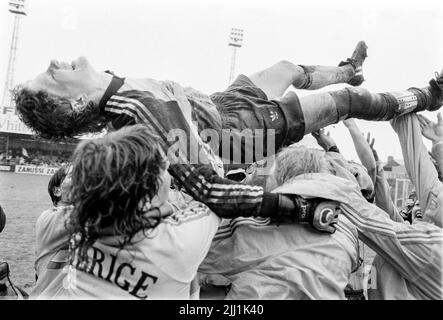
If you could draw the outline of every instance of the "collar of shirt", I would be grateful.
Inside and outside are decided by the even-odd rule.
[[[354,196],[361,196],[357,185],[353,184],[347,179],[327,173],[305,173],[307,174],[302,174],[286,182],[272,191],[273,193],[294,194],[307,198],[318,197],[346,204],[351,204]]]
[[[113,95],[123,86],[125,79],[114,75],[113,73],[109,71],[104,71],[109,74],[113,75],[111,82],[105,92],[100,101],[99,105],[99,109],[101,113],[104,113],[104,109],[108,100],[109,100],[112,95]]]

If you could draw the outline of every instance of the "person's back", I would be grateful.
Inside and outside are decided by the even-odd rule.
[[[68,250],[69,232],[66,227],[66,222],[68,217],[72,210],[69,199],[70,177],[70,167],[60,167],[51,178],[48,184],[48,192],[53,203],[54,207],[44,211],[37,219],[35,227],[36,232],[35,245],[35,253],[36,259],[34,264],[36,275],[36,283],[32,290],[30,297],[34,298],[40,295],[53,281],[68,263]],[[57,286],[61,286],[60,282]]]
[[[199,271],[205,274],[221,274],[230,280],[232,285],[226,298],[231,299],[345,299],[344,290],[349,281],[350,274],[358,268],[358,241],[356,229],[345,217],[339,216],[337,231],[332,235],[313,232],[309,226],[297,224],[270,224],[270,219],[239,218],[231,220],[224,220],[215,237],[209,253]],[[317,151],[289,147],[285,153],[277,157],[273,175],[280,175],[276,182],[283,185],[273,191],[278,192],[295,193],[308,197],[323,197],[346,202],[346,191],[350,182],[327,173],[313,173],[297,176],[297,172],[321,171],[325,165],[322,153]],[[313,162],[310,169],[308,163],[302,164],[307,158]],[[296,170],[300,164],[307,167]],[[272,188],[270,180],[266,183]],[[302,159],[297,163],[296,158]]]
[[[169,165],[155,138],[144,125],[135,125],[96,139],[82,142],[75,151],[73,164],[71,198],[74,205],[68,224],[71,234],[69,267],[53,283],[62,281],[63,285],[57,289],[50,286],[41,294],[40,298],[109,299],[183,299],[190,298],[190,285],[196,274],[198,266],[206,255],[220,220],[207,206],[193,200],[185,207],[163,220],[160,208],[168,202],[171,178],[167,171]],[[154,217],[148,213],[156,208],[160,211]]]
[[[68,262],[69,254],[68,248],[69,232],[66,228],[66,221],[68,216],[72,210],[72,206],[58,206],[47,210],[42,213],[37,220],[36,225],[36,258],[35,263],[36,279],[36,283],[30,295],[32,298],[40,296],[43,291],[49,286],[56,288],[60,287],[62,283],[53,284],[52,282],[57,279],[60,273],[62,273]],[[46,294],[50,294],[48,291]]]
[[[96,241],[89,251],[90,265],[85,271],[70,268],[67,273],[68,278],[64,278],[64,286],[52,298],[90,299],[189,299],[191,282],[195,276],[199,265],[206,255],[213,237],[218,227],[219,218],[205,206],[194,201],[187,210],[180,211],[165,219],[155,228],[135,235],[132,243],[120,248],[122,238],[113,236],[103,237]]]
[[[353,227],[340,218],[340,226],[333,235],[324,235],[314,232],[311,227],[298,224],[270,225],[256,219],[244,219],[238,218],[224,229],[220,228],[220,232],[216,236],[210,251],[200,271],[204,273],[222,274],[230,280],[232,285],[226,299],[233,299],[344,299],[344,289],[348,283],[350,274],[358,267],[358,241]],[[237,229],[230,235],[232,228]]]
[[[417,221],[412,223],[416,230],[422,233],[416,233],[416,239],[412,239],[410,246],[419,246],[422,253],[427,254],[427,261],[423,260],[422,269],[417,269],[413,278],[406,277],[399,271],[398,267],[394,267],[389,260],[377,255],[374,259],[372,266],[372,272],[371,279],[375,280],[368,289],[368,298],[371,300],[430,300],[432,295],[443,298],[442,284],[443,279],[441,275],[443,266],[441,253],[443,248],[441,240],[443,233],[442,229],[434,225],[424,221]],[[427,289],[425,292],[422,287],[417,286],[417,282],[427,283]],[[440,278],[440,283],[429,280],[430,278]],[[440,241],[431,238],[439,234],[440,234]],[[429,236],[428,239],[422,237],[427,232]],[[422,257],[417,257],[417,260],[422,260]],[[410,231],[409,235],[414,235]],[[407,232],[403,234],[407,236]],[[406,241],[406,237],[402,240]]]
[[[442,259],[443,245],[442,240],[443,236],[442,221],[443,185],[439,179],[438,173],[428,154],[422,139],[421,134],[433,141],[433,153],[437,160],[437,163],[441,163],[443,153],[441,143],[442,137],[441,130],[443,123],[439,113],[437,125],[425,118],[414,115],[407,115],[397,118],[391,123],[399,138],[405,164],[409,176],[417,191],[418,201],[416,201],[411,211],[411,224],[399,220],[405,224],[404,228],[399,227],[398,238],[408,249],[407,254],[396,255],[391,257],[386,257],[379,254],[374,258],[371,278],[376,279],[368,291],[368,297],[373,300],[420,299],[443,299],[443,293]],[[394,213],[390,211],[390,218],[396,222]]]

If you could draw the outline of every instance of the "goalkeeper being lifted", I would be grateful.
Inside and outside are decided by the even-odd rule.
[[[186,141],[179,149],[186,151],[190,145],[199,145],[198,163],[191,163],[192,155],[184,151],[179,160],[171,164],[169,171],[191,196],[207,205],[218,215],[229,218],[240,216],[262,216],[277,219],[300,219],[300,208],[315,208],[316,200],[310,200],[312,206],[299,196],[267,193],[260,187],[239,185],[222,178],[223,170],[217,162],[217,155],[230,162],[232,155],[240,155],[243,163],[246,153],[260,147],[254,143],[255,139],[244,139],[252,143],[232,143],[230,155],[224,155],[221,148],[209,148],[198,135],[205,129],[212,129],[219,133],[217,139],[220,144],[226,140],[223,135],[239,136],[244,129],[250,129],[251,135],[260,132],[274,140],[277,149],[299,140],[306,134],[343,119],[354,117],[369,120],[385,121],[403,113],[438,109],[442,103],[443,82],[441,74],[426,88],[412,88],[404,91],[374,94],[363,88],[351,87],[331,92],[316,93],[299,99],[293,91],[283,95],[289,86],[303,89],[314,90],[330,84],[341,83],[359,85],[363,82],[362,65],[367,55],[365,42],[359,42],[351,58],[334,67],[296,65],[284,60],[267,69],[249,76],[240,75],[227,90],[208,96],[190,88],[184,88],[173,82],[148,79],[124,79],[106,72],[97,72],[83,56],[72,63],[52,61],[46,71],[16,89],[15,98],[18,113],[22,120],[38,134],[46,138],[65,138],[89,132],[98,132],[106,126],[116,129],[137,123],[144,123],[156,134],[165,153],[174,145],[168,138],[171,131],[179,129],[186,133]],[[335,230],[336,219],[331,219],[319,230],[330,232]],[[267,150],[251,161],[256,161],[275,152]],[[308,216],[314,214],[309,209]]]

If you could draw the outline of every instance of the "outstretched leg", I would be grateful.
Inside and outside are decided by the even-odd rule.
[[[364,61],[367,56],[367,45],[361,40],[357,45],[351,58],[348,58],[346,62],[341,62],[338,67],[328,66],[314,66],[296,65],[287,61],[282,61],[274,65],[269,68],[249,76],[249,79],[258,87],[266,93],[268,99],[274,99],[282,96],[288,88],[292,85],[296,88],[300,89],[315,90],[329,85],[341,83],[348,83],[352,85],[357,86],[363,82],[362,67]]]
[[[341,120],[353,118],[376,121],[383,121],[390,120],[397,116],[412,112],[417,112],[425,110],[434,111],[441,107],[443,103],[443,70],[438,77],[430,82],[430,86],[423,88],[411,88],[404,91],[380,93],[372,93],[363,88],[350,87],[340,90],[331,92],[319,93],[299,98],[305,124],[305,135],[328,125],[336,123]],[[288,97],[284,97],[282,101],[289,101]]]

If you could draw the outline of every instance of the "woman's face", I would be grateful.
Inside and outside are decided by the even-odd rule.
[[[411,220],[414,221],[422,220],[423,218],[423,214],[420,207],[419,201],[417,200],[414,205],[411,212]]]

